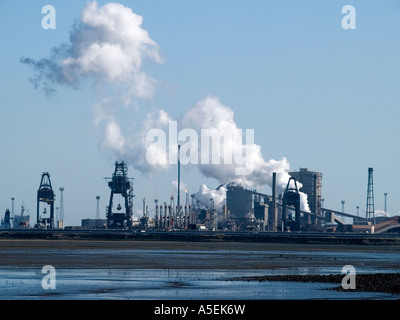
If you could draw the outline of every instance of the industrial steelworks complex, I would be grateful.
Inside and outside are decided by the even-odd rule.
[[[114,172],[110,178],[106,178],[110,196],[106,212],[106,219],[100,219],[99,201],[100,197],[96,197],[97,203],[96,218],[82,219],[82,225],[78,227],[64,227],[64,213],[63,194],[64,188],[60,188],[61,195],[59,205],[55,210],[55,195],[48,172],[43,173],[37,193],[37,203],[36,222],[31,227],[30,216],[25,215],[23,205],[19,215],[14,213],[14,198],[12,198],[12,210],[7,209],[1,223],[1,229],[94,229],[146,231],[188,231],[192,230],[205,231],[290,232],[327,232],[334,233],[341,232],[364,233],[400,233],[399,216],[375,216],[373,188],[373,168],[368,168],[367,203],[365,216],[351,214],[324,208],[322,194],[322,174],[302,168],[297,172],[291,172],[284,191],[277,195],[276,180],[276,173],[272,173],[272,195],[263,194],[234,183],[218,186],[226,190],[225,203],[219,211],[214,205],[214,199],[210,198],[208,203],[196,198],[196,194],[189,195],[186,191],[184,205],[180,200],[180,179],[178,162],[178,181],[177,204],[173,195],[169,197],[168,202],[160,202],[155,198],[151,216],[146,199],[142,199],[143,205],[142,216],[138,219],[133,219],[133,179],[128,177],[128,168],[124,162],[116,162]],[[301,198],[300,193],[307,194],[308,210],[302,210]],[[114,204],[114,195],[119,195],[118,199],[123,199],[123,203]],[[44,203],[44,210],[40,212],[40,203]]]

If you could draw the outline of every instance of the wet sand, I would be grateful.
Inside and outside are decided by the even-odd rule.
[[[64,269],[143,270],[204,270],[204,272],[222,270],[237,270],[238,277],[229,280],[262,282],[267,281],[306,282],[338,283],[337,290],[341,290],[341,282],[344,275],[339,272],[344,265],[353,265],[357,270],[357,291],[364,292],[400,293],[400,245],[301,244],[277,243],[215,242],[150,241],[106,241],[84,240],[30,240],[0,239],[0,268],[5,271],[18,269],[41,268],[45,265],[51,265],[58,269]],[[298,274],[301,268],[311,270],[338,270],[336,275],[323,272],[319,274]],[[248,277],[250,269],[259,272],[265,271],[265,276]],[[362,274],[366,269],[368,274]],[[273,275],[268,271],[273,271]]]
[[[345,265],[361,266],[365,268],[372,268],[400,269],[400,259],[395,258],[383,261],[379,258],[379,254],[392,254],[399,257],[400,245],[349,245],[315,244],[311,245],[297,244],[225,242],[190,242],[156,241],[104,241],[82,240],[19,240],[1,239],[0,244],[0,267],[40,267],[47,264],[60,268],[97,268],[174,269],[262,269],[308,267],[341,267]]]

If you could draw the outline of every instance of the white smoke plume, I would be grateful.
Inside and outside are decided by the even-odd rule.
[[[30,79],[35,88],[42,88],[46,94],[53,94],[57,85],[79,88],[82,83],[89,79],[100,88],[114,89],[114,96],[119,96],[127,106],[133,98],[148,99],[154,95],[157,81],[143,71],[143,63],[145,59],[158,63],[164,62],[159,53],[159,46],[142,27],[143,18],[135,13],[129,8],[117,3],[108,3],[100,7],[95,0],[86,5],[81,18],[76,24],[70,36],[69,43],[53,48],[50,57],[38,60],[22,57],[19,61],[32,67],[35,75]],[[180,129],[189,128],[197,132],[199,137],[201,130],[208,129],[234,138],[223,141],[222,146],[230,150],[237,150],[244,158],[251,171],[247,174],[238,175],[238,169],[243,168],[243,163],[231,162],[224,158],[217,164],[205,164],[199,161],[198,168],[204,176],[214,178],[221,184],[235,182],[247,188],[259,189],[272,184],[272,173],[276,171],[278,193],[283,191],[289,178],[288,174],[290,167],[287,159],[265,161],[260,146],[251,141],[242,142],[242,135],[235,121],[232,109],[222,104],[218,98],[207,97],[195,105],[177,121]],[[167,131],[168,124],[172,120],[168,113],[162,110],[151,113],[144,120],[140,131],[136,130],[136,134],[124,135],[112,109],[115,104],[110,97],[94,105],[95,123],[106,122],[103,141],[100,146],[104,150],[110,150],[118,159],[123,159],[141,172],[150,173],[156,170],[166,170],[172,165],[166,161],[171,156],[168,149],[160,150],[146,140],[146,133],[155,128]],[[209,198],[215,192],[203,186],[199,192]],[[205,150],[201,150],[198,143],[199,154],[204,154]],[[212,196],[219,200],[219,193]],[[221,201],[215,201],[217,206]]]
[[[151,39],[147,31],[142,28],[143,18],[135,13],[129,8],[117,3],[109,3],[99,8],[97,2],[93,1],[88,3],[83,12],[81,20],[77,23],[70,37],[70,43],[53,48],[51,57],[38,60],[22,57],[21,62],[30,65],[34,70],[34,76],[31,80],[35,88],[42,87],[47,95],[55,92],[55,85],[66,85],[77,88],[84,79],[91,78],[100,86],[109,83],[120,86],[127,101],[132,97],[149,98],[153,96],[156,81],[142,71],[143,59],[149,59],[157,63],[163,63],[163,59],[159,56],[159,45]]]
[[[199,187],[199,191],[194,194],[194,196],[195,200],[199,201],[199,204],[208,207],[212,206],[211,205],[211,200],[210,200],[212,197],[214,204],[214,209],[218,212],[222,212],[223,208],[224,203],[225,205],[226,191],[227,191],[226,187],[222,186],[217,190],[215,189],[211,189],[207,186],[204,184]]]
[[[261,189],[267,185],[272,187],[272,173],[277,172],[277,193],[279,194],[283,192],[288,182],[289,178],[290,165],[286,158],[279,160],[272,159],[265,161],[259,145],[253,143],[251,144],[242,144],[231,146],[230,148],[240,148],[247,162],[249,162],[252,169],[251,173],[246,175],[238,175],[236,169],[242,165],[234,162],[233,160],[232,164],[222,164],[224,159],[221,159],[220,164],[199,164],[199,169],[204,176],[214,178],[218,180],[220,184],[226,184],[232,182],[236,183],[250,189]],[[242,141],[242,137],[238,127],[234,119],[234,112],[228,107],[223,105],[219,99],[215,97],[208,97],[198,103],[183,116],[180,122],[181,126],[195,129],[198,132],[203,129],[214,129],[228,136],[237,137],[231,140],[223,141],[223,147],[227,147],[226,143],[235,143],[235,141]],[[307,195],[301,192],[300,194],[301,198],[302,210],[309,211],[307,200]],[[200,196],[204,193],[208,196],[207,190],[203,188],[195,195]],[[298,182],[298,189],[302,185]]]
[[[218,164],[197,164],[198,169],[205,177],[214,178],[221,184],[225,184],[233,182],[239,184],[248,189],[260,189],[266,186],[272,186],[272,173],[277,172],[277,190],[278,194],[283,192],[289,180],[290,165],[286,158],[265,161],[260,146],[254,143],[248,145],[244,143],[231,148],[240,148],[247,161],[251,163],[252,171],[246,175],[238,175],[236,169],[243,165],[233,162],[229,164],[224,164],[224,155],[222,151],[219,155],[221,158]],[[164,110],[149,114],[144,121],[140,135],[130,140],[124,137],[119,138],[125,143],[125,148],[120,150],[120,144],[116,143],[116,147],[111,148],[119,157],[123,156],[137,169],[145,173],[158,169],[166,169],[171,166],[165,161],[169,158],[169,148],[156,148],[155,144],[149,143],[145,138],[145,133],[152,129],[162,129],[168,137],[168,124],[172,119]],[[242,137],[235,121],[232,109],[223,105],[217,97],[207,97],[196,104],[177,121],[178,126],[181,130],[189,128],[198,132],[197,136],[201,137],[200,131],[204,129],[216,130],[232,136],[241,135],[236,139],[242,142]],[[222,208],[223,202],[222,194],[225,194],[226,189],[213,190],[201,185],[200,191],[196,193],[196,198],[200,197],[208,202],[210,198],[216,198],[215,204]],[[309,210],[305,194],[301,193],[302,210]],[[187,143],[191,146],[199,147],[199,155],[202,151],[199,143],[195,144],[191,141],[177,141],[182,144]],[[120,132],[116,128],[109,134],[114,137],[118,136]],[[234,143],[234,140],[221,141],[222,147],[226,147],[226,143]],[[143,157],[146,153],[151,159],[152,165]],[[302,187],[298,182],[298,188]]]
[[[158,128],[167,130],[168,124],[172,119],[169,116],[164,110],[158,110],[148,114],[142,123],[141,129],[129,136],[125,136],[121,133],[121,129],[118,123],[112,118],[108,121],[106,128],[102,145],[103,150],[107,149],[113,152],[118,159],[123,160],[127,163],[134,166],[138,170],[143,173],[148,175],[156,171],[162,171],[168,169],[171,165],[164,159],[168,159],[168,150],[158,149],[153,145],[149,144],[146,140],[146,133],[153,128]]]
[[[32,67],[35,75],[30,79],[35,88],[42,88],[47,95],[55,93],[57,85],[78,88],[82,82],[88,79],[93,81],[102,91],[111,94],[93,106],[94,120],[95,125],[105,122],[104,138],[99,147],[103,150],[110,150],[121,159],[127,158],[141,171],[150,171],[150,165],[140,155],[146,154],[144,136],[139,133],[131,137],[125,137],[122,133],[119,122],[115,116],[116,112],[115,106],[120,104],[129,105],[133,98],[148,99],[154,95],[157,81],[142,71],[142,66],[145,59],[158,63],[164,62],[159,53],[159,46],[142,27],[143,18],[135,13],[129,8],[117,3],[109,3],[99,7],[96,1],[90,1],[84,8],[81,19],[77,21],[71,33],[69,43],[53,48],[50,57],[38,60],[22,57],[19,61]],[[155,126],[161,126],[165,119],[166,114],[161,111],[156,115],[148,115],[143,124],[142,131],[146,131]]]
[[[224,164],[225,159],[221,159],[220,164],[199,164],[199,170],[207,177],[211,177],[216,179],[222,184],[234,182],[248,188],[254,188],[258,189],[268,185],[272,186],[272,172],[277,172],[278,181],[277,184],[280,189],[284,189],[288,180],[288,173],[290,166],[286,158],[282,158],[280,161],[274,160],[265,161],[261,152],[261,147],[255,143],[249,144],[245,141],[241,144],[236,144],[237,141],[242,142],[242,133],[239,129],[234,119],[234,112],[228,107],[223,105],[219,99],[215,97],[207,97],[198,103],[187,112],[180,120],[180,125],[184,128],[191,128],[199,132],[203,129],[208,129],[215,130],[227,136],[234,138],[221,141],[222,148],[232,149],[240,148],[239,152],[243,154],[247,163],[252,169],[251,173],[246,175],[237,175],[237,169],[243,165],[233,159],[232,164]],[[224,157],[223,152],[220,157]],[[201,153],[206,150],[200,150]],[[232,146],[226,145],[231,143]]]

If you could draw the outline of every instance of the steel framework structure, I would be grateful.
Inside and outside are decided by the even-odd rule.
[[[109,204],[107,208],[107,227],[120,229],[121,228],[132,228],[133,202],[133,184],[132,182],[133,178],[128,178],[128,169],[125,163],[123,162],[115,162],[115,170],[112,178],[104,178],[108,180],[108,185],[111,190]],[[125,212],[113,212],[113,199],[115,194],[120,194],[124,199],[124,204]],[[122,207],[119,203],[116,210],[121,211]]]
[[[289,226],[291,230],[295,231],[299,231],[301,227],[300,206],[300,196],[299,191],[297,185],[297,180],[292,177],[290,177],[285,190],[283,194],[282,201],[282,219],[284,231],[286,231]],[[287,206],[293,206],[295,210],[295,219],[294,223],[290,223],[287,219],[286,210],[287,212]],[[290,183],[293,179],[294,184],[291,188]]]
[[[42,174],[40,185],[37,194],[37,225],[43,225],[43,223],[45,227],[54,228],[54,207],[55,195],[51,184],[50,175],[47,171]],[[50,207],[50,217],[46,218],[40,219],[39,208],[39,202],[46,202]]]
[[[374,199],[373,180],[373,168],[369,168],[368,171],[368,178],[367,197],[366,212],[366,216],[367,220],[371,221],[372,218],[373,220],[373,224],[375,224],[375,220],[374,203]]]

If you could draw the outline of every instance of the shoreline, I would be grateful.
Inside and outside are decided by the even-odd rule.
[[[310,244],[353,245],[400,246],[400,234],[372,234],[350,233],[331,233],[285,232],[253,232],[207,231],[150,231],[140,232],[129,230],[117,230],[95,229],[91,230],[77,229],[65,229],[61,230],[53,229],[10,229],[8,230],[0,230],[0,240],[4,239],[49,240],[81,240],[104,241],[156,241],[179,242],[219,242],[268,243],[291,244],[301,244],[306,245]]]

